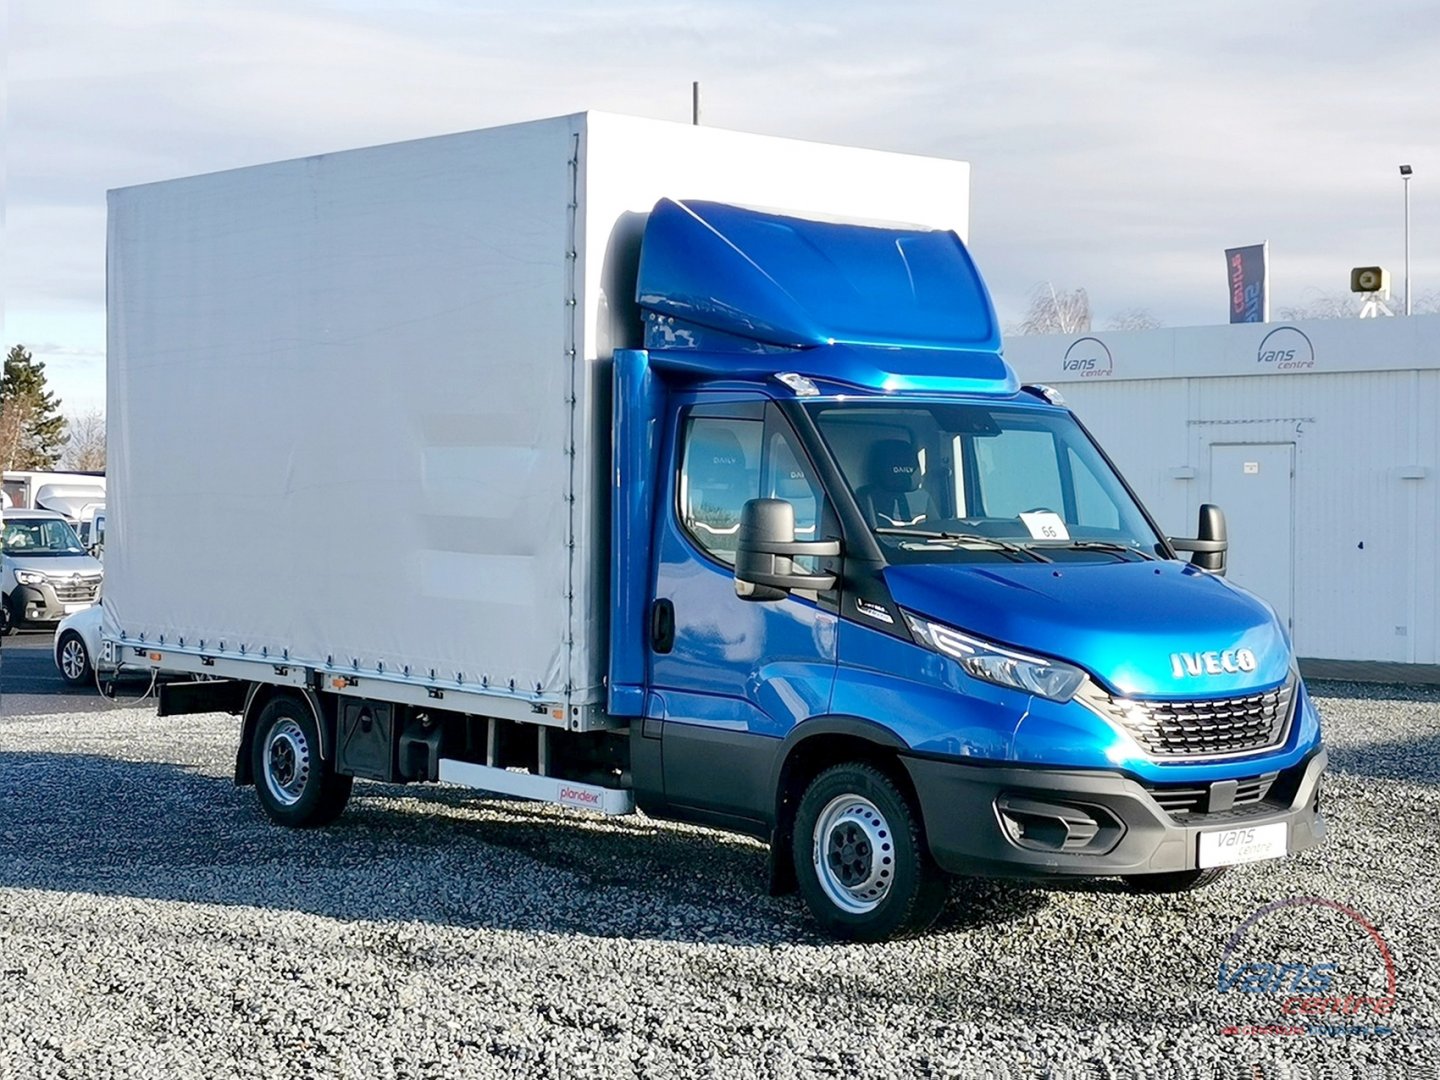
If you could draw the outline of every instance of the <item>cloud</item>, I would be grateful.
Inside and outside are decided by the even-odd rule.
[[[1339,290],[1351,264],[1382,261],[1400,276],[1400,160],[1414,163],[1414,269],[1418,280],[1440,281],[1440,97],[1432,90],[1440,27],[1429,2],[1396,3],[1366,17],[1348,5],[1293,0],[1167,5],[1034,3],[1006,9],[930,1],[883,7],[850,2],[621,4],[420,2],[399,6],[368,0],[129,0],[14,0],[11,13],[9,301],[13,308],[94,310],[103,298],[103,191],[121,185],[592,108],[688,120],[691,79],[700,79],[707,124],[966,159],[973,163],[972,246],[1006,320],[1017,315],[1037,281],[1088,288],[1099,313],[1142,306],[1172,325],[1224,318],[1223,247],[1269,238],[1279,305],[1301,298],[1304,290]]]

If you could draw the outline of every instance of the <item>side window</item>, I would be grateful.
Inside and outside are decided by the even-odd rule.
[[[985,516],[993,518],[1013,518],[1026,511],[1043,508],[1064,514],[1064,503],[1054,438],[1049,431],[1018,428],[1010,428],[998,435],[974,439],[974,452]]]
[[[785,499],[791,503],[795,511],[796,539],[802,541],[819,539],[820,524],[824,507],[822,490],[814,477],[809,460],[799,445],[789,425],[776,408],[772,405],[767,411],[766,450],[761,487],[761,497]]]
[[[741,512],[746,501],[759,497],[761,452],[764,439],[764,421],[711,416],[691,416],[684,425],[684,448],[679,481],[679,507],[683,525],[697,544],[710,555],[733,566]]]
[[[1072,448],[1067,450],[1074,487],[1076,522],[1080,526],[1110,530],[1120,530],[1119,509],[1089,467],[1076,454]]]

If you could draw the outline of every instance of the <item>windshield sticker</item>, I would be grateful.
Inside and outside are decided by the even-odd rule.
[[[1057,513],[1050,511],[1032,511],[1019,514],[1019,516],[1029,532],[1032,538],[1042,540],[1067,540],[1071,538],[1062,519]]]

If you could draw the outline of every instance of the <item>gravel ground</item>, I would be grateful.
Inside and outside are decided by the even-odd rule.
[[[251,793],[228,784],[238,724],[224,715],[159,721],[148,708],[0,717],[0,1077],[167,1077],[770,1076],[1337,1077],[1440,1076],[1440,965],[1436,823],[1440,818],[1440,692],[1316,683],[1333,757],[1325,799],[1332,836],[1318,851],[1237,870],[1211,889],[1186,897],[1136,898],[1103,881],[1052,889],[1005,883],[963,882],[935,931],[917,942],[845,947],[818,939],[795,897],[767,897],[764,849],[748,840],[636,818],[610,820],[446,790],[417,799],[404,789],[361,785],[343,820],[327,831],[286,832],[264,821]],[[1226,1035],[1226,1026],[1277,1024],[1283,995],[1217,991],[1217,972],[1227,941],[1249,914],[1285,898],[1321,898],[1350,908],[1374,925],[1396,966],[1396,1010],[1384,1018],[1362,1010],[1345,1023],[1391,1027],[1393,1035]],[[1332,994],[1382,993],[1385,969],[1373,939],[1345,912],[1304,901],[1263,915],[1239,941],[1232,962],[1336,963]]]

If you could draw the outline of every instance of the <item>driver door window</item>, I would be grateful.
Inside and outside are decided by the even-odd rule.
[[[745,502],[760,495],[760,463],[764,434],[764,420],[713,416],[691,416],[684,425],[684,452],[679,480],[680,512],[685,529],[694,542],[709,555],[733,567],[741,514]]]
[[[797,541],[818,540],[825,502],[807,455],[800,447],[788,422],[773,404],[751,418],[734,416],[692,415],[684,422],[684,449],[679,483],[681,519],[689,536],[705,553],[733,567],[742,510],[746,502],[759,497],[784,499],[794,507]]]

